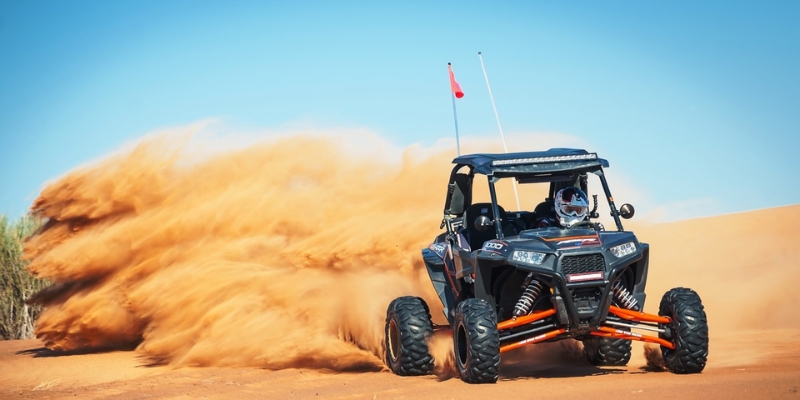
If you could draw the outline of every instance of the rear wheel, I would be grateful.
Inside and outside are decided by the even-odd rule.
[[[425,301],[418,297],[405,296],[393,300],[388,307],[385,328],[385,362],[395,374],[403,376],[426,375],[433,373],[434,359],[430,354],[427,341],[432,335],[433,329],[429,310]]]
[[[702,371],[706,364],[708,353],[708,334],[707,317],[699,295],[695,291],[685,288],[676,288],[665,293],[660,304],[659,315],[672,318],[672,323],[664,326],[666,328],[664,333],[659,334],[660,337],[673,343],[676,347],[672,349],[661,346],[664,363],[671,372],[681,374],[698,373]]]
[[[624,366],[628,364],[631,356],[631,343],[629,340],[604,337],[593,337],[584,340],[584,353],[587,359],[591,364],[599,366]]]
[[[499,376],[500,351],[499,346],[499,336],[494,309],[483,299],[469,298],[458,304],[455,311],[455,317],[453,326],[455,362],[457,369],[462,380],[469,383],[495,383]]]

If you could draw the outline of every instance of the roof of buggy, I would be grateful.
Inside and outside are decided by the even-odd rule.
[[[610,165],[607,160],[599,158],[596,153],[590,153],[582,149],[555,148],[545,151],[508,153],[496,154],[473,154],[457,156],[453,161],[454,164],[471,166],[474,172],[486,175],[508,176],[593,170],[601,168],[606,168]]]

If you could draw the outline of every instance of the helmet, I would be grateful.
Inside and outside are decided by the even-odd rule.
[[[569,227],[579,222],[584,220],[588,213],[588,203],[586,194],[581,189],[574,187],[568,187],[559,191],[556,195],[554,202],[554,207],[560,223],[565,227]]]

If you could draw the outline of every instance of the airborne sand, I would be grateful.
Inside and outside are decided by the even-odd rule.
[[[437,232],[451,152],[405,150],[401,162],[388,162],[378,154],[354,154],[330,138],[300,135],[197,158],[171,137],[150,137],[131,150],[73,171],[47,186],[32,207],[54,222],[26,245],[31,270],[58,283],[37,299],[48,306],[37,325],[37,334],[51,349],[72,351],[57,357],[38,341],[0,342],[0,392],[37,396],[156,396],[267,397],[442,398],[529,393],[531,397],[650,394],[646,398],[673,398],[676,388],[695,388],[686,397],[770,398],[795,395],[800,385],[800,313],[794,306],[800,299],[796,224],[800,223],[800,205],[664,224],[626,223],[652,248],[646,310],[654,312],[663,293],[671,287],[687,286],[699,291],[709,316],[711,343],[708,369],[701,375],[685,376],[646,371],[642,345],[634,344],[635,356],[627,368],[598,369],[582,362],[578,343],[570,342],[532,346],[504,358],[500,384],[476,387],[446,378],[447,338],[437,340],[437,356],[442,377],[400,378],[383,371],[380,354],[385,306],[400,294],[418,294],[427,300],[435,317],[442,314],[418,254]],[[137,351],[85,352],[135,347]]]

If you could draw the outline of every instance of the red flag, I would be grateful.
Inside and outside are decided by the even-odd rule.
[[[456,80],[455,76],[450,63],[448,63],[448,67],[450,82],[451,90],[456,98],[461,98],[465,95],[461,88],[459,84]]]

